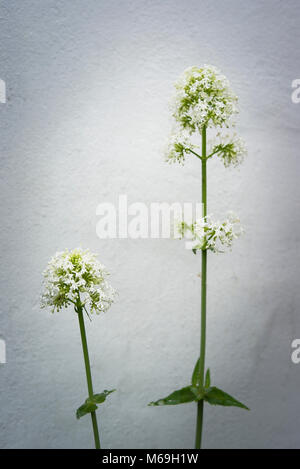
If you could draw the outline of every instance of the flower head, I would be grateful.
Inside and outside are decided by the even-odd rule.
[[[186,159],[186,154],[190,152],[194,147],[190,140],[189,136],[187,132],[180,130],[173,132],[170,137],[165,151],[166,161],[171,163],[178,162],[184,165],[185,157]]]
[[[78,305],[78,301],[85,309],[88,308],[90,312],[94,312],[98,313],[107,311],[114,300],[115,292],[106,279],[108,274],[104,267],[89,250],[84,250],[77,248],[72,251],[66,250],[58,253],[52,258],[43,274],[44,278],[44,291],[42,295],[41,302],[41,307],[51,307],[53,312],[72,304]]]
[[[233,115],[237,113],[237,97],[232,91],[228,81],[224,75],[222,75],[218,69],[209,65],[205,65],[201,68],[195,67],[188,68],[183,74],[175,86],[177,91],[173,105],[174,116],[179,125],[193,134],[196,130],[200,131],[204,126],[209,127],[219,127],[228,126],[228,122]]]
[[[190,239],[189,247],[195,252],[199,250],[210,250],[214,252],[222,252],[223,247],[231,248],[234,239],[236,239],[242,235],[244,231],[240,224],[240,220],[238,218],[233,212],[229,212],[226,218],[222,221],[215,221],[212,216],[207,216],[199,219],[190,224],[190,225],[180,221],[179,232],[181,236]]]
[[[234,134],[232,136],[228,135],[222,136],[219,132],[216,137],[219,139],[218,143],[215,143],[212,149],[212,153],[218,155],[223,161],[225,167],[233,166],[237,166],[243,162],[244,158],[247,154],[247,150],[243,139]]]

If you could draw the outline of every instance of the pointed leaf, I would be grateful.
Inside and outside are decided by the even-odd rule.
[[[98,394],[94,394],[92,399],[88,398],[86,400],[84,404],[77,409],[76,414],[77,419],[78,419],[89,413],[96,411],[99,407],[95,404],[99,404],[103,403],[108,395],[115,391],[116,390],[112,390],[110,391],[104,390],[102,393]]]
[[[225,392],[215,387],[211,387],[205,391],[204,398],[205,401],[212,405],[229,406],[233,406],[241,408],[248,410],[250,410],[250,409]]]
[[[159,400],[155,402],[152,402],[147,405],[151,406],[175,405],[192,402],[196,400],[196,396],[195,395],[192,391],[190,386],[183,388],[174,392],[168,396]]]
[[[111,391],[105,390],[99,394],[94,394],[93,397],[92,401],[97,404],[99,404],[103,403],[106,399],[107,396],[117,390],[115,390],[115,389],[113,390],[109,390]]]
[[[194,368],[194,370],[192,376],[192,386],[198,386],[200,382],[200,357],[199,357]]]
[[[81,406],[77,409],[76,414],[77,419],[79,419],[84,416],[96,410],[97,410],[97,405],[91,402],[87,402],[87,399],[86,402]]]
[[[210,386],[211,381],[210,374],[210,369],[207,369],[205,380],[205,388],[209,388]]]

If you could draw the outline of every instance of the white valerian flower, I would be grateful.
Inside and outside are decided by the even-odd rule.
[[[231,135],[221,135],[219,132],[217,135],[217,141],[213,144],[212,149],[212,154],[217,154],[223,161],[225,167],[233,166],[237,166],[243,162],[244,158],[247,154],[247,151],[244,140],[235,134]]]
[[[242,235],[244,231],[240,224],[240,220],[238,218],[233,212],[229,212],[223,221],[215,221],[212,215],[210,215],[199,219],[190,224],[180,222],[178,230],[182,237],[185,237],[189,239],[189,247],[195,252],[199,250],[210,250],[214,252],[223,252],[222,248],[231,248],[234,239],[236,239]]]
[[[166,159],[170,162],[178,162],[183,164],[187,155],[192,153],[201,158],[198,152],[193,150],[196,146],[192,145],[191,141],[197,143],[194,138],[198,132],[201,133],[204,128],[213,127],[217,129],[224,127],[228,128],[234,124],[232,117],[238,112],[237,105],[238,98],[231,89],[228,81],[224,75],[215,67],[208,65],[201,67],[191,67],[186,70],[175,85],[176,91],[172,105],[173,116],[176,122],[177,130],[171,134],[168,146],[166,150]],[[216,154],[223,159],[223,163],[227,167],[231,165],[235,166],[241,163],[247,152],[243,140],[239,138],[235,134],[230,138],[227,134],[224,138],[218,133],[219,141],[214,146],[211,153],[206,156],[207,159]]]
[[[195,146],[191,143],[190,138],[188,133],[182,130],[177,130],[172,133],[167,144],[165,152],[166,160],[171,163],[176,162],[183,164],[185,160],[186,154],[190,152]]]
[[[228,81],[224,75],[215,67],[208,65],[201,67],[191,67],[186,70],[175,85],[177,91],[172,105],[174,117],[181,127],[192,133],[205,127],[228,127],[231,117],[238,112],[237,107],[237,97],[231,89]]]
[[[44,291],[42,295],[41,302],[41,307],[51,307],[53,312],[71,304],[78,305],[78,302],[87,310],[98,313],[107,311],[114,300],[115,292],[106,279],[108,274],[105,268],[89,250],[84,250],[77,248],[72,251],[66,250],[62,252],[58,252],[50,261],[44,273]]]

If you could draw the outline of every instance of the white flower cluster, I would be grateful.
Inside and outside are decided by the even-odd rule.
[[[171,163],[176,161],[183,164],[185,160],[186,154],[190,152],[194,147],[191,142],[188,133],[184,131],[180,130],[180,131],[172,133],[167,144],[165,152],[167,162]]]
[[[174,102],[174,117],[181,126],[192,132],[200,130],[204,127],[219,127],[228,126],[228,121],[233,115],[237,113],[237,97],[232,91],[228,81],[224,75],[222,75],[218,69],[209,65],[205,65],[201,68],[195,67],[188,68],[176,84],[177,93]]]
[[[178,231],[181,237],[185,237],[190,240],[189,247],[195,252],[199,250],[210,250],[216,253],[221,252],[223,248],[231,248],[234,239],[236,239],[242,235],[244,231],[240,224],[240,220],[238,218],[233,212],[229,212],[224,221],[215,221],[211,215],[209,215],[194,222],[190,225],[184,222],[179,223]]]
[[[243,162],[244,158],[247,154],[247,151],[244,140],[235,134],[231,135],[223,135],[218,132],[217,137],[219,141],[213,145],[212,154],[217,154],[223,161],[225,167],[233,166],[237,166]]]
[[[191,136],[196,132],[200,132],[205,127],[214,127],[216,128],[229,127],[231,119],[238,112],[237,107],[238,98],[232,91],[228,81],[224,75],[222,75],[218,69],[212,66],[205,65],[201,68],[195,67],[191,67],[187,69],[179,80],[175,85],[177,91],[172,105],[173,115],[177,124],[177,131],[171,135],[166,153],[166,161],[184,163],[186,155],[194,148],[191,143]],[[242,160],[246,152],[243,142],[234,135],[232,138],[226,136],[224,142],[221,141],[218,146],[213,148],[213,153],[207,157],[217,154],[222,157],[225,167],[239,164]]]
[[[44,273],[44,291],[42,295],[41,302],[41,307],[51,307],[53,312],[69,305],[72,303],[76,306],[79,304],[87,310],[98,313],[107,311],[114,300],[115,292],[106,279],[108,274],[103,266],[89,250],[83,250],[79,248],[72,251],[67,250],[57,253],[50,261]]]

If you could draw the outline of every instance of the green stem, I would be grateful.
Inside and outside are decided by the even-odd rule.
[[[87,341],[84,322],[83,314],[83,310],[81,305],[77,305],[76,310],[78,314],[79,324],[81,336],[84,359],[86,372],[87,383],[89,398],[92,399],[93,397],[93,388],[91,372],[89,356]],[[95,410],[91,414],[92,422],[96,449],[101,449],[100,442],[97,420]]]
[[[200,353],[200,362],[199,366],[200,380],[200,388],[203,388],[204,384],[205,364],[206,342],[206,307],[207,285],[207,249],[202,250],[202,262],[201,285],[201,330]],[[203,217],[207,217],[207,168],[206,145],[206,126],[202,130],[202,195]],[[204,400],[198,402],[197,407],[197,423],[195,449],[201,449],[202,434],[203,420]]]
[[[191,149],[187,149],[187,150],[196,156],[201,160],[202,158],[200,155]]]
[[[204,401],[202,400],[197,403],[197,421],[196,436],[195,449],[201,449],[202,433],[203,423],[203,419]]]

